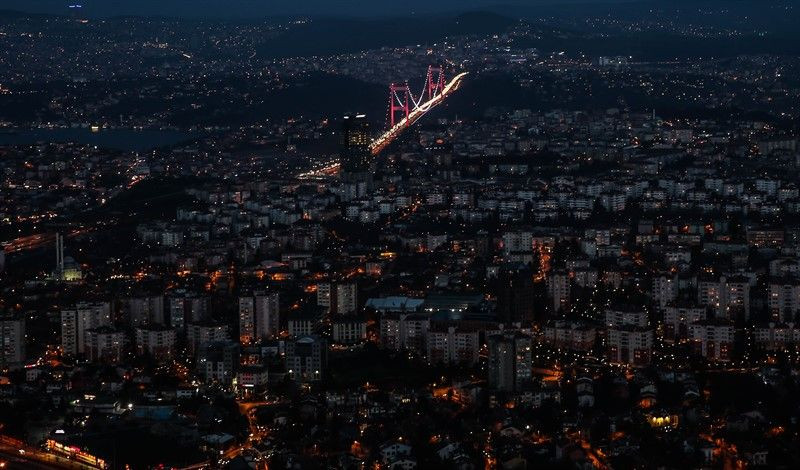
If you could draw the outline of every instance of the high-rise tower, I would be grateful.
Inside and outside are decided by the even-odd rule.
[[[341,137],[340,156],[343,172],[354,173],[369,172],[371,169],[372,158],[369,146],[369,124],[365,115],[346,115],[343,120]]]
[[[344,200],[349,200],[366,195],[372,189],[373,183],[374,162],[370,148],[369,125],[365,115],[346,115],[343,120],[340,144],[341,179],[343,183],[343,190],[342,195]]]
[[[519,332],[508,332],[503,334],[492,335],[487,338],[489,355],[488,362],[488,370],[489,386],[494,389],[504,391],[520,391],[531,379],[532,356],[531,349],[531,337]]]

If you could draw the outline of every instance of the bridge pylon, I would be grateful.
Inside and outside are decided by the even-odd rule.
[[[407,83],[401,84],[392,83],[390,86],[389,97],[389,106],[390,128],[393,128],[398,120],[396,117],[396,111],[399,111],[403,113],[407,124],[410,113],[410,91]]]
[[[427,99],[430,100],[443,91],[445,84],[445,78],[443,66],[431,66],[428,67],[426,83]]]

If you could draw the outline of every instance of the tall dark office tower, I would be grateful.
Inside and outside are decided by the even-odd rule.
[[[369,144],[369,124],[365,115],[346,115],[343,119],[340,156],[342,167],[342,171],[353,174],[358,173],[370,172],[372,160]]]
[[[365,196],[373,189],[373,160],[370,148],[369,125],[365,115],[346,115],[343,120],[340,153],[342,190],[341,195],[342,199],[346,201]]]

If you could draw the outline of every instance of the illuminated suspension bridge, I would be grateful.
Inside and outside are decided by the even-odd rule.
[[[429,111],[444,101],[453,91],[457,90],[467,72],[459,73],[446,84],[443,68],[439,67],[429,66],[426,79],[425,87],[417,98],[413,95],[407,83],[401,84],[391,84],[389,91],[389,129],[374,140],[370,146],[372,154],[376,155],[389,145],[404,129],[412,125]]]
[[[439,105],[451,94],[458,89],[467,72],[459,73],[446,83],[443,67],[429,66],[424,87],[416,98],[411,91],[407,82],[402,84],[392,83],[389,88],[388,129],[370,143],[370,150],[373,155],[377,155],[382,151],[407,128],[411,126],[429,111]],[[297,175],[301,179],[312,179],[328,177],[336,174],[339,170],[339,163],[334,163]]]

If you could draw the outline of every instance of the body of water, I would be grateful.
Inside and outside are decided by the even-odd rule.
[[[201,134],[170,130],[105,129],[95,132],[84,128],[52,129],[32,128],[34,129],[6,129],[0,130],[0,146],[26,145],[55,142],[72,142],[125,151],[142,151],[160,147],[174,145],[197,138]]]

